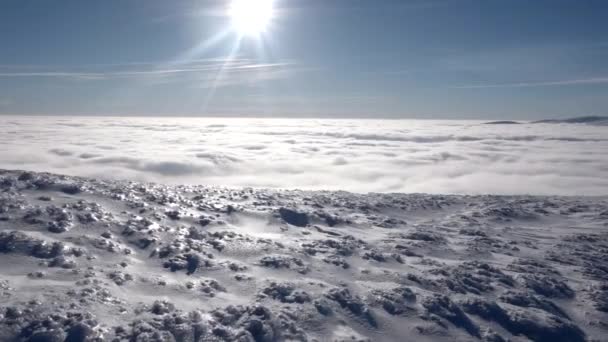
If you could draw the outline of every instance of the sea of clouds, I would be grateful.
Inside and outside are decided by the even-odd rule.
[[[30,117],[0,116],[0,168],[51,172],[71,175],[176,183],[327,190],[344,190],[358,192],[388,192],[464,194],[608,195],[608,127],[582,124],[546,124],[490,125],[475,121],[271,119],[183,118],[152,118]]]

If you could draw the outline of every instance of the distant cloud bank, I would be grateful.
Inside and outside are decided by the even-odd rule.
[[[73,175],[177,183],[286,188],[347,190],[357,192],[404,192],[476,194],[599,195],[608,195],[608,138],[606,126],[563,123],[544,123],[509,125],[492,125],[470,121],[410,121],[258,119],[114,118],[20,117],[0,116],[0,168],[45,171]]]

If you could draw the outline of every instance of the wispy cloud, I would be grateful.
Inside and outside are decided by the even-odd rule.
[[[561,80],[554,81],[532,82],[504,83],[505,84],[493,84],[473,85],[451,87],[457,89],[473,89],[496,88],[510,88],[533,87],[569,86],[584,85],[604,84],[608,84],[608,77],[598,77],[596,78],[577,79]]]
[[[101,67],[97,66],[86,69],[81,68],[75,69],[55,70],[42,66],[17,66],[12,68],[8,66],[0,66],[0,78],[59,78],[77,80],[103,80],[121,78],[154,77],[165,77],[184,74],[204,74],[217,72],[221,69],[223,73],[234,74],[258,73],[283,71],[296,63],[289,61],[285,61],[274,63],[259,63],[246,59],[211,59],[175,65],[153,65],[145,63],[140,63],[120,65],[110,65]]]

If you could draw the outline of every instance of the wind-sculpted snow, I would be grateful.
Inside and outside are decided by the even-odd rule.
[[[148,118],[101,118],[15,117],[2,116],[0,120],[0,167],[85,176],[159,182],[167,184],[204,184],[240,187],[244,186],[314,190],[344,190],[356,192],[463,194],[608,195],[608,127],[574,123],[558,123],[486,124],[482,121],[346,120]]]
[[[361,195],[344,192],[241,189],[187,185],[174,186],[133,182],[100,180],[18,171],[0,171],[0,341],[453,341],[604,341],[608,333],[608,198],[594,197],[463,196],[388,194]]]

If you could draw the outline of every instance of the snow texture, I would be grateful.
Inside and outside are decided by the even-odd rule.
[[[475,196],[404,194],[353,194],[349,192],[264,190],[100,180],[21,171],[0,171],[0,341],[413,341],[606,341],[608,326],[608,198],[600,197]]]

